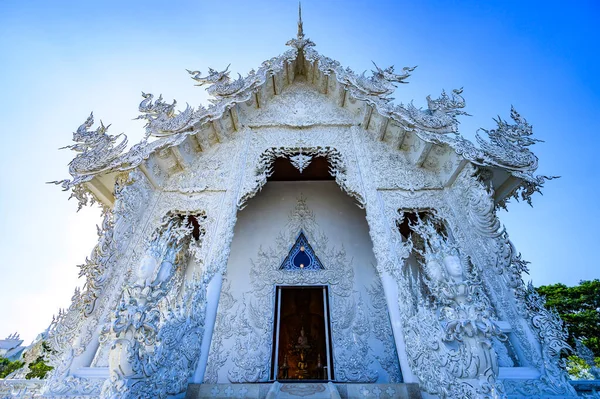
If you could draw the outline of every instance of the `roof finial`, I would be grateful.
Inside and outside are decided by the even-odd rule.
[[[299,10],[298,29],[297,37],[300,41],[301,40],[304,38],[303,26],[302,17],[301,2],[299,0]]]
[[[298,14],[298,25],[297,38],[291,39],[285,44],[291,46],[303,52],[305,48],[315,46],[314,42],[307,38],[305,38],[303,28],[302,15],[301,4],[299,1]]]

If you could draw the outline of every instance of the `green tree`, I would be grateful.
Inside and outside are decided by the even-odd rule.
[[[40,355],[32,362],[28,364],[29,372],[25,376],[26,379],[30,379],[37,378],[41,379],[45,378],[47,373],[53,369],[53,367],[46,364],[45,359],[46,355],[52,352],[52,350],[48,344],[43,340],[41,346],[42,346]]]
[[[24,362],[18,360],[12,361],[8,359],[1,357],[0,358],[0,378],[4,378],[13,372],[23,367],[24,363]]]
[[[36,360],[28,365],[29,371],[25,376],[26,379],[31,379],[36,378],[43,379],[49,371],[54,368],[45,363],[43,356],[39,356]]]
[[[545,296],[547,301],[545,306],[556,309],[568,328],[569,336],[569,344],[575,349],[575,339],[578,338],[593,352],[595,357],[600,357],[600,279],[581,281],[579,285],[570,287],[560,283],[551,285],[542,286],[537,289],[540,294]]]

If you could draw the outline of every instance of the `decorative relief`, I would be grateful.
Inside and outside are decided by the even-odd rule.
[[[215,273],[225,271],[237,210],[265,184],[276,158],[286,156],[301,173],[315,157],[327,157],[337,183],[366,209],[379,272],[390,272],[403,295],[399,302],[406,348],[412,373],[418,376],[423,390],[444,397],[501,397],[505,393],[512,396],[576,395],[559,365],[560,352],[567,349],[560,319],[543,307],[543,300],[520,278],[528,265],[517,252],[496,216],[492,191],[474,178],[475,166],[504,169],[523,183],[497,205],[504,206],[510,196],[527,201],[552,177],[534,175],[538,160],[529,148],[534,142],[531,125],[512,108],[513,124],[498,118],[496,129],[486,130],[489,140],[476,136],[480,148],[455,133],[465,105],[461,89],[428,101],[426,111],[410,105],[393,106],[389,100],[395,84],[405,82],[413,68],[395,74],[392,68],[374,70],[372,76],[359,75],[313,50],[314,43],[305,37],[300,22],[298,38],[288,42],[294,49],[263,63],[258,70],[232,81],[226,71],[189,72],[216,97],[210,107],[189,107],[177,114],[174,106],[145,93],[138,118],[147,120],[147,138],[125,153],[126,137],[108,135],[103,124],[92,132],[93,115],[73,133],[74,144],[67,147],[78,153],[68,167],[72,178],[55,182],[79,201],[80,207],[96,200],[85,183],[97,176],[124,171],[130,175],[116,179],[114,210],[106,209],[97,245],[80,270],[87,279],[83,291],[76,290],[71,307],[60,312],[51,324],[48,339],[54,351],[49,361],[55,368],[41,389],[46,396],[98,396],[104,380],[73,377],[72,362],[88,349],[98,326],[110,320],[97,359],[117,340],[111,355],[112,378],[105,383],[103,395],[155,397],[181,392],[198,357],[202,337],[206,281]],[[348,105],[364,101],[383,117],[393,119],[412,139],[403,144],[415,150],[428,143],[451,146],[459,158],[470,161],[451,188],[443,188],[436,173],[409,165],[403,154],[374,139],[354,124],[356,116],[346,109],[337,107],[305,82],[287,87],[251,117],[236,137],[210,149],[208,141],[201,137],[203,152],[184,173],[170,175],[162,192],[153,188],[137,166],[149,158],[195,137],[200,127],[220,118],[235,105],[256,102],[255,92],[297,66],[336,79],[348,93]],[[260,300],[273,304],[272,284],[329,284],[334,328],[336,374],[347,381],[372,381],[378,377],[374,367],[378,362],[392,378],[400,375],[386,323],[380,323],[385,304],[378,282],[364,291],[354,291],[353,274],[344,251],[322,245],[315,250],[323,256],[325,270],[298,273],[277,269],[283,255],[261,250],[252,266],[251,283]],[[249,295],[235,299],[226,280],[222,293],[205,381],[216,383],[218,372],[231,358],[235,366],[228,375],[231,381],[261,381],[266,378],[271,354],[272,314]],[[146,232],[162,225],[160,219],[175,208],[191,214],[204,208],[208,215],[204,223],[207,236],[202,246],[186,246],[185,256],[171,254],[154,263],[156,267],[142,282],[135,267],[147,263]],[[425,228],[421,234],[432,239],[427,249],[397,233],[398,209],[431,209],[446,222],[453,236],[439,238]],[[303,204],[292,216],[287,235],[279,237],[284,249],[303,228],[310,240],[321,241],[314,218]],[[535,367],[543,375],[538,380],[496,380],[497,360],[502,364]],[[498,318],[511,324],[510,342],[516,353],[514,359],[508,354],[494,323]],[[376,356],[367,343],[373,336],[382,343],[387,355]],[[165,229],[150,240],[156,246],[173,238]],[[202,274],[187,282],[182,272],[189,264]],[[441,165],[427,165],[449,172],[454,165],[448,160]],[[225,350],[224,340],[235,340],[235,347]],[[420,272],[409,272],[411,261]],[[106,314],[115,311],[112,321]]]
[[[274,97],[261,109],[249,118],[248,124],[251,128],[273,126],[306,127],[320,125],[324,126],[337,125],[345,125],[349,126],[355,123],[355,116],[350,111],[338,106],[327,96],[318,92],[315,87],[305,82],[296,82],[292,85],[288,86],[278,95]]]
[[[110,340],[112,344],[109,360],[110,377],[103,386],[102,397],[143,398],[161,398],[183,392],[187,386],[187,381],[194,369],[199,356],[203,333],[206,288],[209,276],[205,273],[201,276],[196,275],[190,282],[185,283],[182,278],[189,260],[188,253],[198,252],[193,248],[201,245],[205,231],[203,224],[206,218],[205,214],[183,215],[169,213],[163,219],[158,229],[153,233],[145,253],[130,284],[126,286],[109,328],[101,337],[101,342]]]
[[[192,194],[199,193],[210,190],[226,190],[230,181],[230,177],[234,162],[243,144],[242,140],[236,140],[223,143],[217,148],[211,148],[204,152],[198,157],[184,173],[179,173],[170,177],[165,184],[164,191],[171,192],[178,192],[184,194]]]
[[[361,154],[358,156],[367,158],[372,172],[372,179],[376,189],[399,189],[411,191],[416,191],[435,188],[440,190],[442,186],[439,175],[430,171],[415,166],[409,162],[404,154],[399,151],[391,149],[386,143],[366,137],[358,127],[352,127],[356,137],[358,137]],[[390,173],[391,169],[394,173]]]
[[[382,353],[376,355],[377,361],[381,364],[382,368],[388,372],[390,383],[398,383],[402,382],[401,375],[401,371],[398,362],[398,356],[392,330],[390,323],[384,322],[375,322],[372,326],[373,331],[378,340],[382,342],[384,346]],[[373,320],[385,320],[389,319],[388,306],[383,293],[383,288],[380,279],[375,279],[374,283],[367,289],[370,307],[369,312],[372,316]]]
[[[307,168],[311,161],[312,161],[313,157],[308,155],[303,154],[300,149],[300,153],[296,155],[290,157],[290,161],[292,165],[298,169],[301,174],[306,168]]]
[[[257,258],[251,261],[250,278],[251,290],[243,294],[239,302],[234,300],[228,287],[222,293],[221,300],[225,302],[226,309],[219,308],[220,315],[216,327],[209,362],[209,371],[206,382],[216,383],[218,369],[224,366],[227,357],[231,357],[232,367],[226,375],[231,382],[256,382],[268,379],[272,349],[274,292],[273,287],[277,285],[329,285],[335,373],[336,379],[344,381],[375,381],[379,377],[376,365],[378,363],[369,340],[381,340],[380,336],[372,331],[372,325],[388,324],[380,319],[385,308],[375,314],[371,313],[355,288],[353,267],[344,250],[329,247],[324,233],[320,231],[314,215],[308,207],[305,199],[300,198],[296,207],[290,216],[285,230],[278,237],[273,248],[259,251]],[[314,250],[323,263],[324,269],[290,270],[280,269],[281,259],[285,257],[290,244],[301,230],[305,233],[308,241],[314,244]],[[397,362],[386,358],[386,372],[393,378],[399,375]],[[224,340],[234,340],[232,352],[226,354],[224,349]],[[383,300],[381,292],[373,292],[380,306]],[[381,345],[392,345],[389,334]],[[236,331],[233,337],[229,331]]]
[[[328,146],[322,147],[305,147],[282,147],[268,148],[258,156],[258,159],[255,164],[254,177],[244,181],[238,207],[243,208],[245,203],[259,191],[266,183],[268,177],[272,175],[273,171],[274,162],[276,158],[291,158],[300,154],[314,158],[317,157],[323,157],[327,158],[330,168],[329,172],[335,179],[338,184],[344,191],[357,200],[360,204],[364,206],[364,201],[358,183],[353,179],[349,178],[347,171],[347,166],[346,159],[341,152],[334,148]]]
[[[490,298],[499,316],[511,325],[511,343],[518,355],[517,365],[530,365],[539,370],[542,375],[538,380],[504,380],[504,386],[508,395],[574,395],[574,391],[566,381],[566,373],[560,366],[559,353],[567,348],[566,337],[560,320],[544,308],[540,299],[532,288],[527,288],[522,279],[522,273],[527,272],[527,261],[523,260],[497,219],[491,192],[477,179],[474,168],[468,167],[457,179],[448,201],[454,208],[455,218],[467,220],[468,225],[453,229],[462,249],[476,259]],[[541,348],[530,338],[532,333],[540,338]]]

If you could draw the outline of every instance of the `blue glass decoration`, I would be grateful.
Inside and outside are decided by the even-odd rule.
[[[315,254],[303,233],[301,231],[295,243],[282,263],[279,269],[288,270],[320,270],[324,268],[317,256]]]

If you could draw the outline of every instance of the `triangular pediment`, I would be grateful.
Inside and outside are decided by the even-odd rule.
[[[323,270],[324,268],[322,264],[312,248],[303,232],[301,231],[292,247],[280,267],[281,270]]]
[[[235,79],[229,70],[188,71],[198,86],[205,86],[212,97],[209,106],[200,105],[177,110],[175,99],[170,104],[160,95],[155,98],[151,93],[142,93],[138,119],[146,120],[146,138],[126,152],[126,137],[122,134],[114,136],[106,134],[108,127],[102,124],[92,131],[93,114],[77,130],[71,148],[78,153],[69,166],[70,179],[54,181],[66,190],[71,190],[81,205],[97,200],[110,207],[114,204],[115,181],[122,174],[138,167],[153,187],[164,189],[169,178],[192,167],[198,157],[206,157],[211,147],[234,141],[246,128],[289,127],[299,129],[323,126],[358,127],[371,139],[383,143],[396,155],[400,154],[412,165],[437,174],[441,185],[450,186],[466,165],[471,163],[487,171],[486,177],[495,188],[495,202],[503,206],[506,200],[517,195],[529,202],[533,193],[539,190],[550,177],[533,175],[537,168],[537,158],[527,147],[536,141],[529,138],[532,126],[513,109],[510,114],[514,124],[498,119],[496,129],[488,130],[489,140],[477,136],[479,147],[460,136],[458,116],[467,114],[461,88],[447,94],[444,90],[438,98],[427,96],[427,109],[419,108],[411,102],[395,104],[392,96],[396,88],[407,81],[415,67],[405,67],[397,71],[393,67],[381,68],[375,65],[370,74],[358,74],[336,61],[317,52],[312,41],[305,37],[299,20],[298,37],[287,42],[291,49],[262,63],[258,69]],[[389,189],[404,186],[382,184]]]
[[[355,116],[348,110],[337,105],[326,95],[321,93],[312,85],[304,81],[298,81],[284,88],[281,94],[270,98],[266,105],[248,118],[248,126],[253,127],[285,126],[296,127],[308,127],[320,125],[350,125],[355,123]]]

